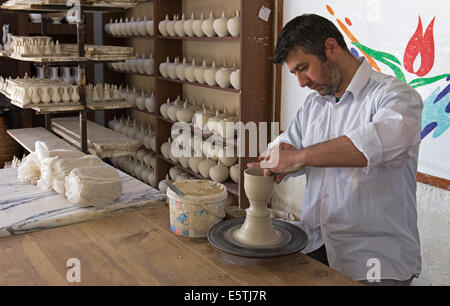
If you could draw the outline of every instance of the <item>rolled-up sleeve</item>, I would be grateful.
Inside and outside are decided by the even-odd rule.
[[[287,129],[268,145],[268,148],[271,148],[276,145],[280,143],[285,143],[289,144],[293,146],[298,150],[303,149],[302,142],[302,127],[301,129],[302,110],[302,106],[298,111],[295,118],[289,125]],[[294,177],[305,174],[305,168],[301,168],[300,170],[296,172],[286,176],[283,181],[284,181],[291,177]]]
[[[371,122],[354,130],[344,133],[353,143],[360,152],[365,156],[368,161],[367,167],[363,170],[368,174],[373,167],[382,166],[390,166],[399,167],[405,164],[417,149],[420,143],[421,115],[423,104],[421,97],[416,91],[405,84],[399,84],[398,82],[383,89],[379,94],[378,101],[380,101]]]

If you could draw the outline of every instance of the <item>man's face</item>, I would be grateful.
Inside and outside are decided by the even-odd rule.
[[[324,62],[318,57],[312,54],[306,53],[300,48],[298,47],[289,53],[286,59],[286,63],[291,73],[296,75],[298,82],[301,87],[307,87],[318,92],[321,96],[328,95],[333,95],[336,93],[342,82],[342,69],[334,62],[328,59]]]

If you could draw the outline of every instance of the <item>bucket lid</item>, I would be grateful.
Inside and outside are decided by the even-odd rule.
[[[228,195],[226,188],[223,184],[216,182],[208,180],[183,180],[172,183],[186,196],[182,197],[178,196],[174,191],[167,187],[167,196],[172,199],[186,203],[193,204],[205,204],[217,202],[226,199]]]

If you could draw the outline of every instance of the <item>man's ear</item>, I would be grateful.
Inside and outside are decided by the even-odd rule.
[[[336,59],[340,48],[336,40],[336,39],[330,37],[325,40],[324,47],[325,54],[328,59],[335,61]]]

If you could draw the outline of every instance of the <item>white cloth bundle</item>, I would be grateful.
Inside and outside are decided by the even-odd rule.
[[[109,166],[91,166],[93,167],[77,168],[72,170],[65,180],[66,198],[71,202],[79,206],[84,207],[92,206],[101,207],[111,204],[122,194],[122,182],[117,170]]]
[[[41,172],[38,160],[35,153],[30,153],[29,155],[24,158],[18,168],[18,180],[22,182],[26,182],[31,184],[36,185],[41,176]]]
[[[95,166],[103,166],[104,164],[102,160],[96,156],[90,155],[86,155],[80,158],[57,158],[53,160],[50,164],[50,168],[52,172],[51,177],[50,183],[54,191],[62,195],[66,194],[65,193],[65,179],[73,169],[80,168]]]
[[[85,156],[85,154],[79,151],[61,150],[52,150],[54,151],[40,152],[40,163],[41,177],[37,183],[37,186],[43,191],[50,191],[54,190],[53,186],[53,182],[59,171],[54,169],[54,164],[58,161],[70,159],[79,159]],[[63,175],[67,175],[72,169],[70,169]],[[62,186],[64,186],[64,180],[63,178]],[[64,191],[58,193],[64,194]]]

